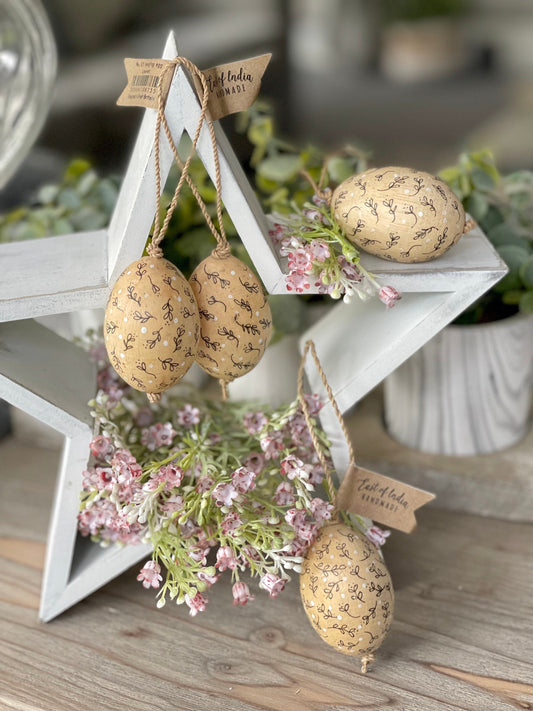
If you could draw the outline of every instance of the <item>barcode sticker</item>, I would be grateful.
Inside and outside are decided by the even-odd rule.
[[[173,74],[171,71],[165,72],[169,64],[173,64],[170,60],[152,59],[140,59],[126,58],[124,61],[127,74],[128,82],[126,87],[117,101],[117,105],[137,106],[157,109],[160,91],[163,91],[163,102],[166,100]],[[161,85],[162,77],[164,83]]]

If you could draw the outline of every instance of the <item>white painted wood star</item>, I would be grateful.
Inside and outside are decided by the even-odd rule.
[[[0,396],[65,435],[65,443],[49,537],[40,615],[47,622],[146,556],[150,546],[112,547],[104,549],[76,536],[77,516],[83,469],[87,466],[92,430],[88,402],[96,393],[95,369],[83,351],[32,320],[36,317],[105,306],[112,285],[125,267],[142,253],[155,211],[154,131],[156,115],[147,109],[109,228],[101,231],[60,236],[36,241],[0,245]],[[418,265],[390,264],[368,256],[365,267],[405,294],[391,313],[378,302],[340,304],[302,337],[302,343],[312,338],[343,413],[506,273],[506,268],[479,229],[465,237],[437,263]],[[283,265],[268,236],[268,224],[253,191],[220,126],[214,126],[220,153],[223,202],[269,293],[286,292]],[[167,119],[176,145],[184,130],[193,136],[200,114],[200,104],[182,69],[175,72],[167,102]],[[333,444],[332,455],[339,473],[346,469],[347,448],[331,408],[324,408],[321,420]],[[215,172],[210,137],[204,126],[197,149],[212,178]],[[164,139],[161,143],[161,173],[163,182],[171,166],[172,154]],[[307,368],[311,392],[322,392],[322,386],[311,363]],[[178,55],[173,33],[168,38],[163,57],[170,58]]]

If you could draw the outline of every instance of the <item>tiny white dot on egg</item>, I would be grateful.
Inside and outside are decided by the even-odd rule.
[[[409,190],[405,189],[407,190],[404,190],[404,194],[409,194]]]
[[[363,606],[360,604],[358,604],[358,608],[361,608]]]
[[[347,580],[347,576],[343,576],[343,581],[346,581]]]
[[[313,606],[315,605],[313,604],[315,604],[313,600],[311,600],[310,605]]]
[[[363,638],[361,637],[360,636],[359,641],[363,641]]]
[[[120,333],[118,337],[121,341],[123,338],[122,333],[121,335]]]
[[[144,295],[144,298],[148,298],[148,294],[146,292]]]
[[[191,330],[190,332],[189,330],[188,335],[191,336],[192,334]]]
[[[149,366],[149,368],[153,368],[154,367],[152,363],[150,363]]]
[[[222,348],[225,348],[226,346],[225,342],[224,344],[221,345]]]
[[[330,606],[332,605],[328,606],[328,610],[332,610],[332,606]]]
[[[349,196],[354,197],[354,193],[353,192],[349,194],[351,195]]]
[[[230,274],[233,275],[235,275],[235,271],[233,270],[231,270]]]
[[[257,310],[255,315],[258,316],[259,316],[259,312]]]
[[[367,586],[364,582],[362,585],[363,588],[366,588]]]
[[[147,328],[143,326],[141,329],[141,333],[145,334],[147,332]]]
[[[164,341],[163,342],[163,346],[168,346],[168,341],[166,340]]]
[[[121,358],[124,358],[125,356],[124,352],[123,354],[122,352],[120,355]]]
[[[182,300],[181,296],[178,296],[177,298],[178,302],[181,302]]]
[[[327,630],[326,628],[322,628],[322,629],[325,633]]]
[[[218,372],[219,369],[216,367],[215,367],[212,369],[216,372]]]
[[[341,598],[345,599],[343,598],[345,598],[345,594],[343,593],[341,593]]]
[[[378,621],[377,624],[379,627],[381,625],[381,621]]]
[[[333,536],[332,532],[331,534],[330,532],[329,537],[332,538]]]
[[[312,616],[312,619],[315,619],[315,616],[313,612],[311,616]]]
[[[124,317],[123,321],[126,322],[128,321],[128,318],[126,317]]]
[[[206,285],[207,285],[207,281],[204,281],[203,284]]]
[[[334,559],[334,555],[330,555],[330,559]]]
[[[322,578],[323,582],[327,582],[327,578],[325,577]]]
[[[149,264],[150,268],[154,268],[154,264],[150,264],[150,266]]]
[[[183,367],[184,365],[185,367],[185,361],[183,361],[180,365]]]
[[[230,293],[228,296],[229,299],[232,299],[233,297]]]
[[[127,275],[130,275],[131,273],[131,271],[129,271],[128,270]]]
[[[395,178],[399,176],[398,175],[397,173],[394,173],[394,176]]]
[[[118,294],[121,294],[122,293],[122,289],[119,289],[118,292]]]
[[[407,221],[405,219],[402,219],[402,224],[403,224]]]
[[[153,380],[151,379],[147,382],[149,382],[149,384],[153,383]]]
[[[423,211],[419,211],[418,214],[420,217],[423,216]]]
[[[445,224],[447,222],[447,218],[444,218],[443,221]]]
[[[361,629],[362,627],[362,625],[358,625],[357,629]]]
[[[176,276],[175,275],[171,277],[172,281],[175,281],[176,280]]]
[[[253,276],[252,273],[248,273],[248,277],[252,278],[251,277]]]
[[[337,620],[342,620],[342,616],[340,615],[338,615],[337,618]]]
[[[429,243],[430,241],[430,240],[428,237],[426,240],[426,243]]]

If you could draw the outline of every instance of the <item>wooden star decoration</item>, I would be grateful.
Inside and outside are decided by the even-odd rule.
[[[87,467],[92,428],[88,402],[96,393],[96,370],[82,350],[35,322],[34,317],[105,306],[112,285],[125,266],[142,254],[155,211],[154,137],[156,112],[146,110],[109,229],[0,246],[0,261],[3,277],[0,287],[0,397],[63,433],[65,442],[49,536],[39,616],[47,622],[145,557],[151,548],[146,545],[103,549],[77,536],[77,515],[83,470]],[[372,257],[365,258],[365,267],[405,294],[392,313],[377,302],[341,304],[302,337],[302,343],[312,338],[343,413],[506,273],[506,268],[479,229],[464,239],[434,265],[389,264]],[[219,124],[214,126],[220,154],[223,202],[269,293],[286,293],[284,265],[269,239],[267,220],[246,177]],[[198,99],[182,69],[176,70],[167,100],[167,120],[176,144],[184,131],[193,135],[201,113]],[[320,418],[332,442],[332,455],[339,472],[346,470],[347,449],[332,409],[326,406]],[[212,178],[214,166],[210,137],[204,125],[198,144],[198,152]],[[161,141],[161,174],[164,183],[173,159],[167,141]],[[311,391],[322,392],[322,385],[310,364],[307,371]],[[170,59],[178,54],[173,33],[169,35],[163,56]]]

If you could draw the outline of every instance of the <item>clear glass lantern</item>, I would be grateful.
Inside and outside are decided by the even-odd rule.
[[[41,129],[49,109],[57,66],[57,56],[55,43],[47,17],[40,0],[0,0],[0,189],[4,186],[28,153]]]

